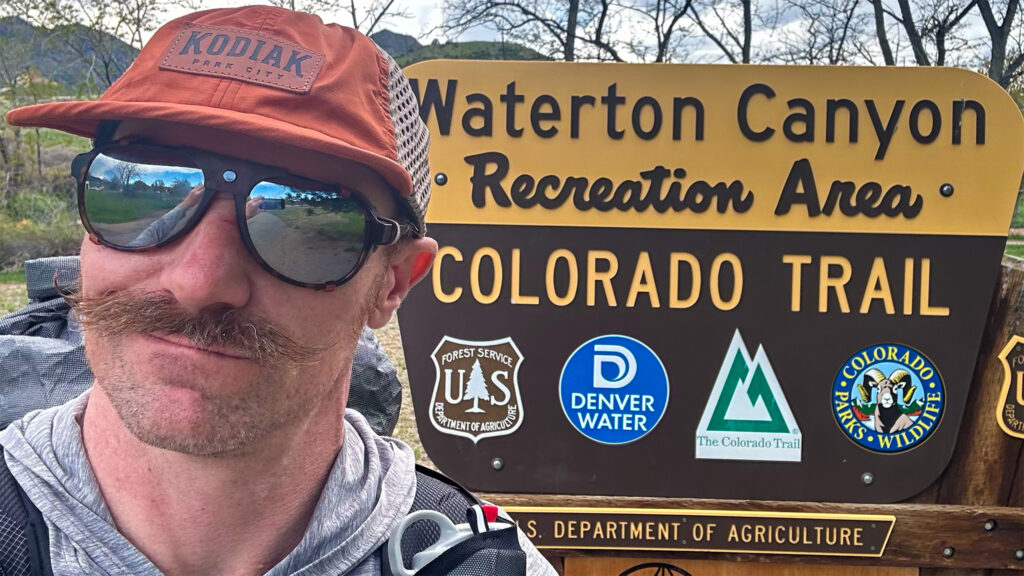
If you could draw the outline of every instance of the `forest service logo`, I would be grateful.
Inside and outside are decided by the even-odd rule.
[[[482,438],[512,434],[522,424],[523,412],[518,383],[518,370],[524,358],[511,338],[488,341],[470,341],[444,336],[430,356],[436,368],[436,377],[429,413],[430,420],[434,427],[442,433],[469,438],[476,444]]]
[[[1024,438],[1024,338],[1014,335],[1001,352],[998,357],[1004,368],[1004,380],[996,411],[997,422],[1004,432],[1018,438]]]

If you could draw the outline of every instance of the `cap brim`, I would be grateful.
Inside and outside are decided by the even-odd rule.
[[[405,169],[392,159],[372,153],[316,131],[259,115],[218,108],[160,102],[125,102],[96,100],[46,103],[19,108],[9,111],[6,116],[7,122],[17,126],[52,128],[85,137],[94,138],[99,122],[106,120],[137,119],[162,120],[213,128],[291,145],[343,158],[365,165],[379,174],[392,185],[401,197],[410,197],[413,182]]]

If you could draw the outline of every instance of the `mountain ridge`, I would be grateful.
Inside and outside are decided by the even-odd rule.
[[[60,84],[67,91],[102,89],[107,85],[106,72],[109,67],[111,83],[127,68],[138,54],[137,49],[115,37],[107,34],[98,34],[79,25],[70,28],[52,29],[39,28],[18,17],[0,17],[0,72],[20,73],[31,66],[44,78]],[[510,60],[550,60],[532,49],[516,44],[480,41],[470,42],[434,42],[425,46],[411,36],[387,30],[382,30],[369,36],[403,67],[423,60],[445,58],[449,59]],[[86,36],[103,45],[105,54],[98,54],[87,49]],[[71,44],[82,47],[76,51]]]

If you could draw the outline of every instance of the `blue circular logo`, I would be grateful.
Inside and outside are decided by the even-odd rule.
[[[579,346],[567,360],[560,377],[559,394],[563,410],[570,423],[584,436],[602,444],[617,445],[625,444],[638,440],[653,430],[664,414],[669,397],[669,381],[664,366],[656,354],[645,344],[631,337],[619,335],[605,335],[593,339]]]
[[[943,413],[945,394],[941,376],[932,362],[921,352],[911,347],[897,344],[878,344],[862,349],[846,361],[836,376],[832,390],[832,410],[840,429],[857,444],[872,451],[887,453],[901,452],[924,442],[937,427]]]

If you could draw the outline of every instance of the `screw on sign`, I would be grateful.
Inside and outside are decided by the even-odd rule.
[[[630,568],[620,574],[619,576],[691,576],[689,572],[667,563],[652,562],[638,565]]]

